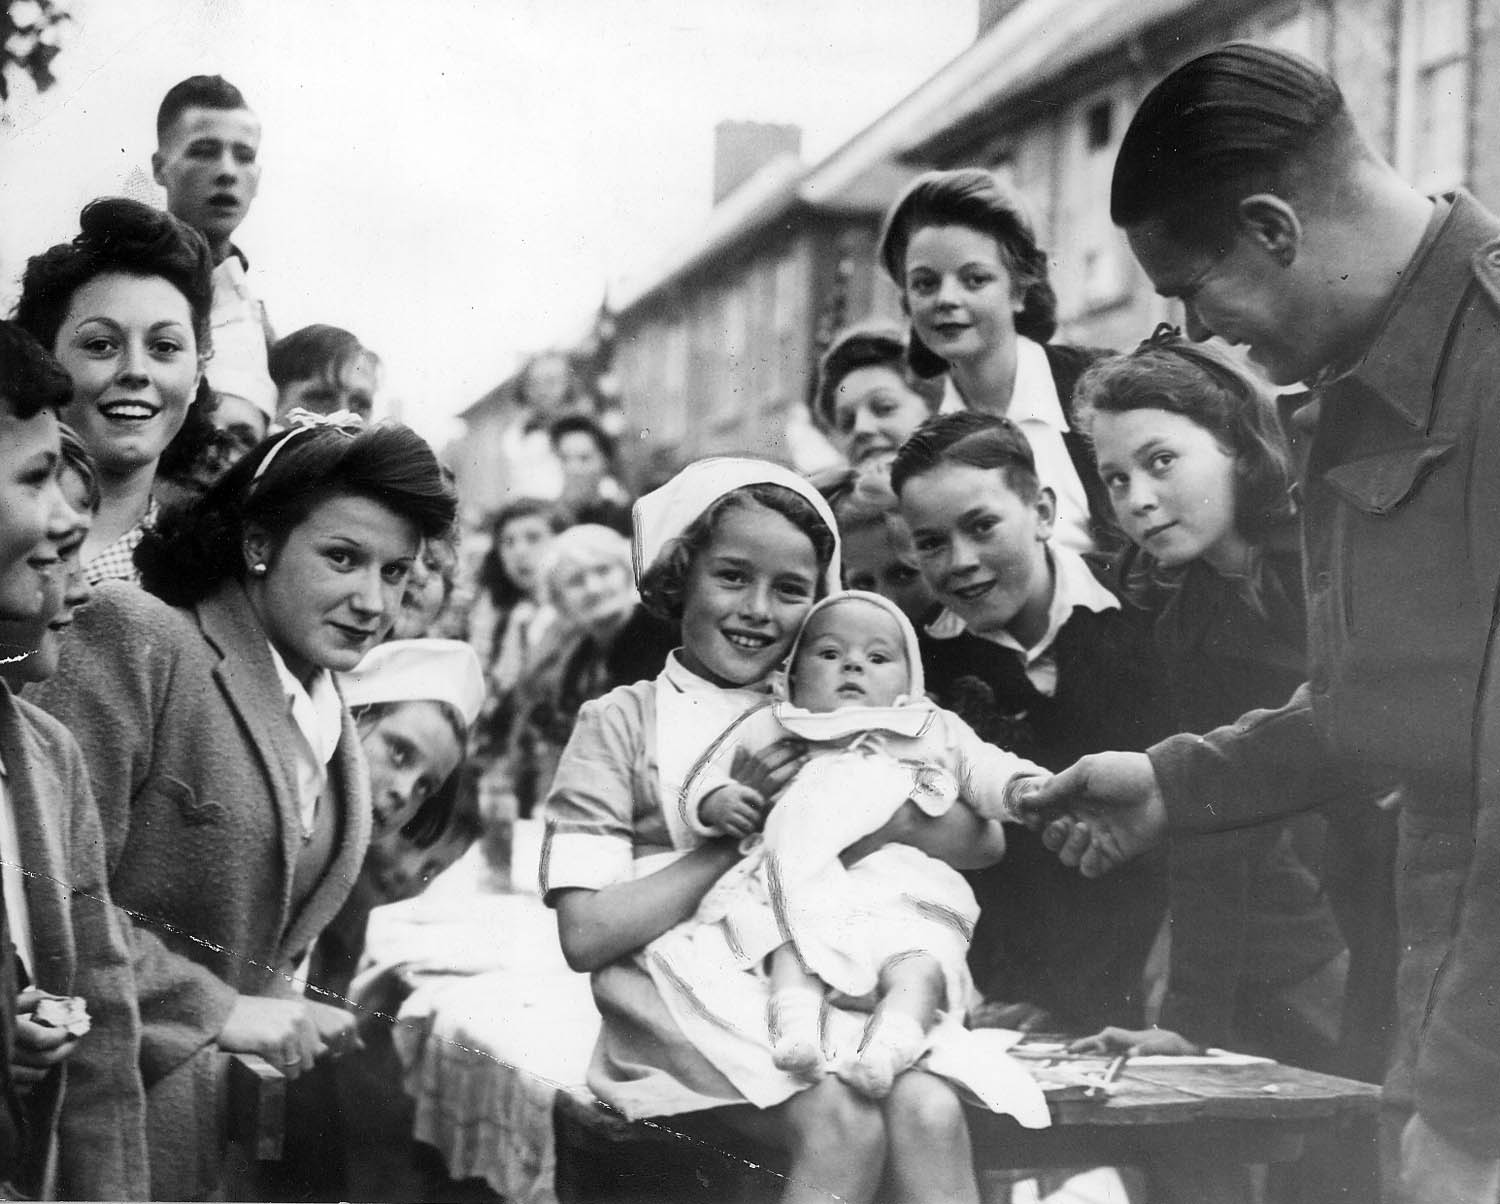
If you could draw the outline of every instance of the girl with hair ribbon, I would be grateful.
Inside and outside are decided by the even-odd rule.
[[[353,669],[391,627],[420,541],[448,530],[456,506],[431,449],[407,427],[296,419],[297,425],[241,461],[193,509],[168,512],[136,552],[144,590],[119,583],[101,585],[65,641],[62,668],[37,699],[76,733],[100,804],[111,892],[135,923],[153,1198],[203,1198],[221,1186],[224,1149],[218,1126],[218,1050],[257,1053],[293,1077],[354,1041],[353,1018],[343,1009],[305,997],[292,971],[343,902],[363,860],[371,825],[368,777],[355,730],[332,674]]]

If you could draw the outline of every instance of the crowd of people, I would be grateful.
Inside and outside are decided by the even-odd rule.
[[[162,101],[153,166],[167,209],[106,197],[83,208],[76,237],[29,259],[13,320],[0,323],[0,942],[0,1189],[20,1197],[110,1199],[254,1196],[257,1169],[231,1159],[220,1117],[226,1054],[258,1055],[303,1084],[360,1046],[362,1020],[344,1004],[372,906],[417,892],[503,816],[545,822],[539,886],[569,966],[590,975],[601,1020],[588,1086],[627,1118],[710,1116],[790,1160],[784,1199],[979,1201],[965,1098],[995,1106],[976,1029],[1066,1032],[1079,1052],[1186,1055],[1221,1046],[1384,1085],[1380,1175],[1393,1202],[1500,1200],[1500,899],[1494,625],[1498,588],[1490,385],[1500,346],[1500,223],[1465,193],[1427,199],[1369,149],[1328,74],[1283,51],[1236,42],[1180,66],[1141,103],[1115,164],[1110,210],[1158,292],[1182,304],[1187,333],[1164,325],[1124,352],[1055,343],[1057,298],[1022,198],[980,168],[926,172],[890,208],[878,248],[908,321],[856,323],[825,349],[811,410],[848,467],[810,479],[768,461],[730,456],[696,460],[632,503],[615,458],[615,423],[580,390],[564,354],[538,354],[523,373],[498,465],[507,496],[477,545],[460,539],[452,474],[407,426],[374,420],[381,360],[348,331],[317,324],[276,339],[233,237],[257,193],[260,123],[240,92],[218,76],[186,79]],[[1302,1172],[1334,1200],[1369,1183],[1358,1166],[1322,1165]],[[1208,337],[1247,346],[1255,373]]]

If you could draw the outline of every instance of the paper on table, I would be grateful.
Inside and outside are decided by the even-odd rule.
[[[1132,1055],[1128,1066],[1240,1066],[1273,1064],[1275,1059],[1212,1048],[1201,1055]],[[1064,1042],[1022,1042],[1013,1045],[1010,1051],[1014,1056],[1025,1058],[1070,1059],[1107,1059],[1112,1055],[1100,1053],[1084,1053],[1070,1054]]]

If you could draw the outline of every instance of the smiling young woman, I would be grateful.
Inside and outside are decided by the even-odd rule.
[[[195,404],[210,348],[209,326],[212,303],[211,259],[202,237],[180,221],[149,206],[121,197],[93,201],[80,214],[80,232],[74,239],[29,259],[15,320],[56,356],[72,379],[73,394],[61,415],[78,433],[97,465],[103,502],[81,553],[91,580],[134,577],[130,556],[155,512],[152,493],[161,456],[194,417],[184,439],[207,439],[208,419]]]
[[[315,425],[294,428],[236,465],[193,510],[169,511],[137,550],[145,591],[115,582],[101,587],[65,642],[62,670],[38,700],[78,734],[100,800],[113,896],[135,916],[143,1013],[142,1067],[148,1087],[154,1196],[201,1198],[216,1188],[222,1160],[212,1105],[216,1048],[259,1053],[294,1075],[352,1039],[352,1018],[342,1010],[303,998],[289,976],[297,961],[346,898],[371,834],[368,783],[355,730],[331,674],[352,669],[389,630],[422,539],[442,535],[452,523],[455,503],[430,448],[404,426],[361,430]]]
[[[1056,542],[1077,551],[1111,551],[1119,544],[1087,441],[1070,421],[1072,391],[1080,373],[1103,352],[1049,342],[1056,329],[1056,297],[1048,278],[1048,256],[1038,243],[1022,199],[987,170],[967,169],[927,172],[912,182],[887,215],[880,242],[880,262],[901,293],[903,309],[911,318],[908,357],[912,368],[924,378],[947,374],[954,395],[944,399],[943,410],[965,409],[1008,417],[1020,427],[1032,445],[1041,483],[1052,491],[1056,505]]]

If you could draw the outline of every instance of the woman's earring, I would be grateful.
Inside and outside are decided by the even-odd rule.
[[[253,575],[258,577],[263,576],[267,573],[268,569],[265,563],[258,562],[253,564],[249,568],[249,572]]]

